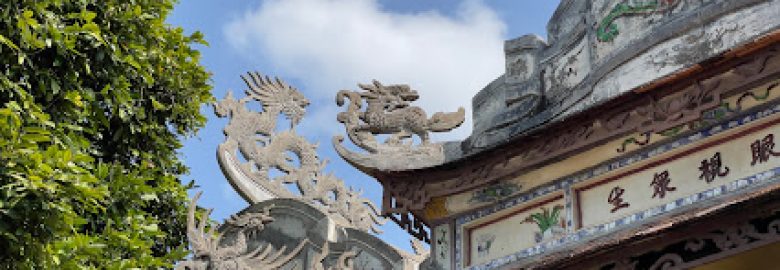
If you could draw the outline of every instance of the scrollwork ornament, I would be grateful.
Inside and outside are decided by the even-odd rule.
[[[449,131],[461,125],[465,119],[465,109],[461,107],[457,112],[448,113],[438,112],[428,118],[426,112],[421,108],[410,104],[419,98],[418,93],[407,85],[385,85],[375,80],[370,84],[359,84],[360,91],[340,90],[336,96],[336,103],[340,106],[347,105],[346,111],[337,114],[337,120],[345,126],[347,135],[354,144],[368,153],[364,154],[356,153],[346,149],[342,144],[343,136],[334,137],[333,142],[339,155],[353,165],[363,170],[409,170],[439,165],[444,162],[443,145],[430,142],[429,133]],[[388,135],[387,139],[380,142],[375,135]],[[412,142],[415,134],[421,142],[416,145]],[[365,109],[361,111],[365,102]]]

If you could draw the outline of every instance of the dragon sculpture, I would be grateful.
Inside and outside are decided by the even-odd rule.
[[[444,158],[442,145],[430,143],[429,132],[443,132],[451,130],[461,125],[465,118],[465,109],[461,107],[457,112],[449,113],[438,112],[428,118],[426,112],[421,108],[410,104],[419,98],[419,94],[407,85],[384,85],[374,79],[372,84],[358,84],[362,92],[343,90],[339,91],[336,96],[336,102],[338,106],[344,106],[349,99],[346,111],[338,114],[337,120],[345,125],[347,135],[355,145],[367,151],[368,155],[351,152],[342,146],[343,137],[339,136],[334,137],[334,144],[338,153],[346,160],[360,169],[401,170],[413,169],[441,164]],[[374,135],[389,135],[385,142],[379,142]],[[420,139],[419,145],[413,145],[413,135],[417,135]],[[365,111],[360,111],[365,101]]]
[[[215,111],[218,116],[231,118],[224,130],[227,139],[218,147],[218,160],[229,181],[248,202],[254,203],[273,198],[299,198],[343,220],[348,224],[363,231],[379,233],[378,225],[384,224],[385,220],[379,217],[377,207],[369,200],[361,197],[359,192],[345,186],[342,180],[331,174],[321,173],[328,163],[320,160],[316,152],[317,146],[295,133],[294,127],[302,120],[309,102],[297,89],[277,78],[272,79],[255,72],[242,77],[248,88],[245,97],[236,100],[230,91],[226,97],[215,104]],[[290,122],[290,129],[281,131],[277,130],[277,118],[282,113]],[[262,112],[251,111],[247,106],[252,101],[258,101],[262,107]]]
[[[198,192],[193,198],[189,207],[187,223],[187,234],[193,254],[192,259],[178,263],[175,269],[186,270],[202,270],[213,269],[236,270],[267,269],[277,269],[291,261],[303,248],[309,241],[304,240],[288,254],[284,255],[285,247],[275,251],[272,245],[262,245],[252,250],[248,250],[246,236],[263,230],[266,224],[273,221],[268,208],[262,213],[255,213],[233,216],[226,221],[230,229],[238,231],[232,233],[237,237],[232,243],[224,243],[223,238],[224,232],[215,232],[215,226],[211,226],[207,232],[205,228],[211,210],[204,212],[200,222],[196,222],[195,214],[197,201],[202,193]]]

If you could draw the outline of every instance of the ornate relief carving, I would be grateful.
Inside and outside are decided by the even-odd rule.
[[[728,23],[711,29],[699,28],[684,36],[682,43],[662,49],[654,55],[648,60],[648,64],[655,67],[655,71],[659,72],[664,68],[671,66],[679,66],[700,61],[706,57],[708,52],[716,50],[723,47],[724,40],[728,40],[727,36],[734,32],[740,31],[745,27],[732,23]]]
[[[644,96],[622,104],[589,119],[573,119],[560,125],[546,129],[543,133],[526,136],[524,140],[516,140],[497,151],[483,154],[487,158],[478,162],[462,163],[455,169],[443,169],[434,171],[428,175],[428,181],[421,181],[416,173],[395,173],[391,175],[377,175],[385,187],[385,203],[383,203],[383,213],[402,213],[423,209],[432,197],[445,196],[469,190],[520,174],[524,170],[584,148],[616,137],[635,132],[652,134],[664,132],[686,124],[692,127],[703,119],[705,112],[722,106],[723,97],[751,88],[758,81],[780,73],[780,61],[776,60],[780,46],[776,45],[751,56],[722,63],[695,79],[685,84],[680,83],[670,86],[680,90],[671,94],[668,90],[642,94]]]
[[[226,221],[228,230],[235,230],[236,239],[231,242],[222,241],[225,232],[215,232],[216,226],[212,226],[207,232],[205,229],[211,209],[204,213],[200,222],[196,222],[195,213],[197,200],[203,192],[199,192],[193,198],[189,207],[187,223],[187,234],[193,254],[191,259],[179,263],[175,268],[180,269],[200,270],[213,269],[239,270],[262,269],[277,269],[292,260],[303,248],[308,243],[307,239],[303,241],[289,253],[285,255],[286,246],[276,251],[270,244],[260,246],[252,250],[248,249],[246,235],[255,233],[264,229],[266,224],[273,221],[266,207],[265,213],[253,213],[233,216]]]
[[[299,198],[325,211],[343,219],[349,224],[363,231],[381,232],[377,226],[383,224],[384,220],[379,217],[377,209],[370,200],[360,197],[359,192],[346,187],[342,180],[331,174],[321,173],[327,163],[318,159],[315,145],[295,133],[294,128],[304,115],[308,100],[296,89],[278,78],[272,79],[255,72],[242,77],[247,86],[246,97],[236,100],[230,91],[224,99],[215,104],[215,109],[218,116],[231,118],[224,130],[228,138],[218,147],[218,157],[223,170],[227,172],[228,180],[251,204],[266,199],[253,194],[270,193],[270,197]],[[290,120],[291,126],[289,130],[277,131],[276,121],[279,114],[283,114]],[[245,105],[252,101],[259,101],[262,105],[263,112],[250,111]],[[242,163],[234,155],[241,155],[247,161]],[[275,175],[272,171],[280,172]]]
[[[780,241],[780,218],[776,212],[773,216],[746,221],[735,225],[728,226],[715,230],[668,245],[661,250],[654,250],[641,254],[624,254],[625,257],[610,264],[604,265],[599,269],[689,269],[708,261],[715,257],[721,256],[725,253],[746,251],[770,243]]]
[[[612,9],[601,21],[597,29],[597,37],[599,41],[604,42],[612,41],[619,34],[619,30],[615,20],[621,17],[660,12],[662,12],[669,10],[681,2],[681,0],[667,0],[635,1],[629,0],[617,4]]]
[[[444,155],[442,145],[429,142],[429,132],[443,132],[451,130],[462,124],[465,118],[465,109],[460,108],[458,112],[450,113],[436,113],[429,119],[424,110],[410,104],[420,96],[407,85],[384,85],[375,80],[372,84],[359,84],[362,92],[344,90],[337,92],[336,103],[341,107],[349,101],[346,111],[338,114],[337,120],[345,125],[347,135],[354,144],[368,152],[367,154],[356,153],[348,150],[342,145],[343,137],[337,136],[333,138],[333,143],[340,156],[355,166],[365,169],[392,170],[408,170],[435,166],[444,163]],[[374,135],[385,134],[390,136],[383,142],[379,142]],[[412,135],[417,135],[420,139],[420,145],[413,145]],[[365,101],[365,111],[360,111]]]
[[[707,126],[744,111],[745,103],[749,102],[753,103],[766,101],[772,91],[777,88],[778,84],[771,84],[769,86],[746,92],[738,96],[731,97],[723,100],[719,106],[701,113],[701,118],[690,123],[676,126],[660,132],[647,132],[628,138],[622,143],[621,147],[616,150],[619,153],[623,153],[632,148],[644,146],[652,142],[665,138],[677,135],[685,131]]]
[[[354,251],[348,251],[341,254],[338,258],[336,264],[330,267],[325,267],[326,262],[325,260],[329,254],[329,245],[326,243],[323,247],[320,254],[315,255],[313,260],[311,262],[310,269],[319,270],[354,270],[354,260],[358,253]]]

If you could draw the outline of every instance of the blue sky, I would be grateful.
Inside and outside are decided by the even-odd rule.
[[[349,166],[336,155],[330,142],[332,136],[344,133],[335,118],[339,108],[334,105],[335,92],[342,89],[356,89],[356,84],[376,79],[388,83],[408,83],[422,94],[418,105],[430,113],[438,111],[455,111],[460,106],[466,107],[470,116],[471,96],[503,72],[503,41],[531,33],[546,37],[545,27],[559,0],[316,0],[206,1],[188,0],[178,4],[167,22],[182,27],[188,32],[200,30],[211,45],[198,48],[202,54],[202,63],[212,74],[213,95],[219,99],[223,98],[229,89],[240,95],[245,86],[238,76],[252,70],[279,77],[301,90],[312,102],[297,131],[314,142],[320,142],[319,156],[330,161],[327,171],[334,173],[349,185],[362,190],[364,195],[379,206],[381,201],[381,186],[374,180]],[[220,221],[248,205],[228,184],[216,161],[216,148],[224,139],[222,129],[228,120],[215,117],[212,107],[201,108],[209,121],[196,137],[185,140],[181,155],[191,172],[184,180],[194,179],[204,193],[199,202],[203,207],[214,208],[212,218]],[[380,237],[399,248],[410,250],[406,233],[389,221]],[[460,140],[471,134],[471,119],[453,133],[434,135],[434,140]]]

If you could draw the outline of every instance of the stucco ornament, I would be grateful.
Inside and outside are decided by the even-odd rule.
[[[357,252],[353,251],[347,251],[341,254],[334,265],[330,267],[326,267],[326,259],[330,253],[328,244],[327,244],[322,247],[321,253],[314,255],[314,258],[311,262],[309,269],[318,270],[351,270],[355,269],[354,264],[354,260],[358,254]]]
[[[227,139],[218,148],[218,160],[229,181],[240,194],[251,204],[274,198],[290,198],[299,199],[321,209],[346,225],[365,231],[379,233],[378,225],[384,224],[385,220],[379,217],[377,208],[371,201],[360,196],[360,192],[346,187],[342,180],[331,174],[326,174],[322,172],[327,162],[319,159],[316,152],[317,145],[311,143],[295,132],[294,128],[303,117],[309,102],[298,90],[278,78],[273,79],[255,72],[242,77],[248,87],[245,97],[236,100],[230,91],[226,97],[215,104],[215,111],[218,116],[231,118],[224,130]],[[290,121],[290,129],[280,131],[277,127],[277,118],[281,113]],[[253,101],[259,102],[262,108],[261,112],[252,111],[246,106]]]
[[[246,237],[263,230],[266,224],[273,221],[268,208],[262,213],[251,213],[235,215],[229,218],[225,223],[229,230],[238,230],[232,233],[237,237],[232,241],[223,241],[224,232],[215,232],[216,226],[211,226],[207,231],[206,227],[211,209],[204,213],[198,223],[195,217],[196,204],[202,192],[198,192],[193,198],[189,207],[187,223],[187,234],[193,254],[192,258],[177,264],[176,269],[202,270],[211,269],[234,270],[267,269],[276,269],[286,264],[296,256],[308,242],[307,239],[301,242],[290,252],[285,254],[286,246],[276,250],[270,244],[262,245],[249,251]]]
[[[344,106],[349,101],[345,112],[338,113],[337,120],[345,125],[347,135],[354,144],[368,152],[364,154],[350,151],[342,145],[343,136],[334,136],[333,142],[339,155],[353,165],[361,169],[396,170],[410,170],[438,165],[444,163],[444,154],[442,144],[430,143],[429,132],[444,132],[449,131],[461,125],[465,119],[465,109],[461,107],[457,112],[448,113],[436,112],[430,119],[422,108],[410,104],[419,98],[417,91],[413,90],[407,85],[384,85],[374,79],[373,84],[359,84],[360,91],[341,90],[337,93],[336,100],[337,105]],[[381,142],[377,139],[375,135],[388,135],[387,139]],[[417,134],[421,143],[414,145],[412,136]],[[365,102],[365,110],[361,111]]]

